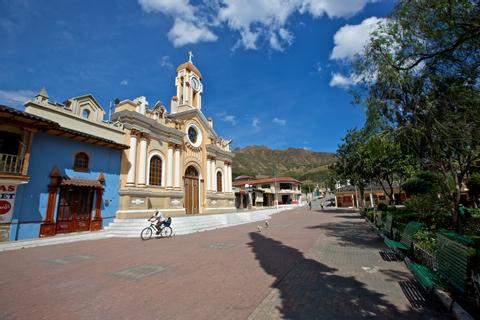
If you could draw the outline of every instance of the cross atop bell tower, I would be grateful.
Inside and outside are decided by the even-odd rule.
[[[196,109],[201,110],[201,98],[203,93],[202,76],[199,70],[192,62],[193,55],[192,51],[188,51],[188,61],[178,66],[176,70],[177,72],[177,76],[175,80],[176,92],[176,96],[172,97],[171,104],[171,113],[175,113],[185,111],[192,109]]]

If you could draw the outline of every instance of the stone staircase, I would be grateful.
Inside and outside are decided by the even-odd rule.
[[[199,215],[184,217],[172,217],[172,227],[174,235],[181,235],[221,228],[270,219],[271,215],[282,211],[291,209],[293,206],[281,206],[277,209],[275,208],[252,211],[242,211],[230,213],[206,215]],[[116,237],[139,237],[141,230],[150,225],[146,219],[115,219],[110,225],[104,228],[104,231]]]
[[[148,226],[149,222],[145,219],[114,219],[114,222],[105,227],[104,230],[93,232],[83,232],[58,235],[51,237],[26,240],[4,242],[0,243],[0,252],[4,251],[53,245],[76,242],[80,241],[95,240],[117,237],[140,237],[140,233],[143,228]],[[172,220],[173,235],[181,235],[210,230],[270,219],[273,214],[298,207],[297,205],[285,205],[278,208],[272,208],[253,211],[241,211],[229,213],[206,215],[197,215],[185,217],[173,217]]]

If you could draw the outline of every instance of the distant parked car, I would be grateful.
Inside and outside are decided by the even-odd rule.
[[[325,206],[328,207],[334,207],[335,205],[335,201],[334,199],[330,199],[330,200],[325,201]]]

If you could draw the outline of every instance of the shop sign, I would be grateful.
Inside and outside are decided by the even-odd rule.
[[[12,219],[16,192],[16,185],[4,184],[0,184],[0,223],[10,223]]]

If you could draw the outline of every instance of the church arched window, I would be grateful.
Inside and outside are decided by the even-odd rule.
[[[222,192],[222,184],[223,180],[222,178],[222,174],[219,170],[217,173],[217,192]]]
[[[159,156],[155,155],[150,160],[149,180],[149,184],[152,185],[161,186],[162,178],[162,160]]]

